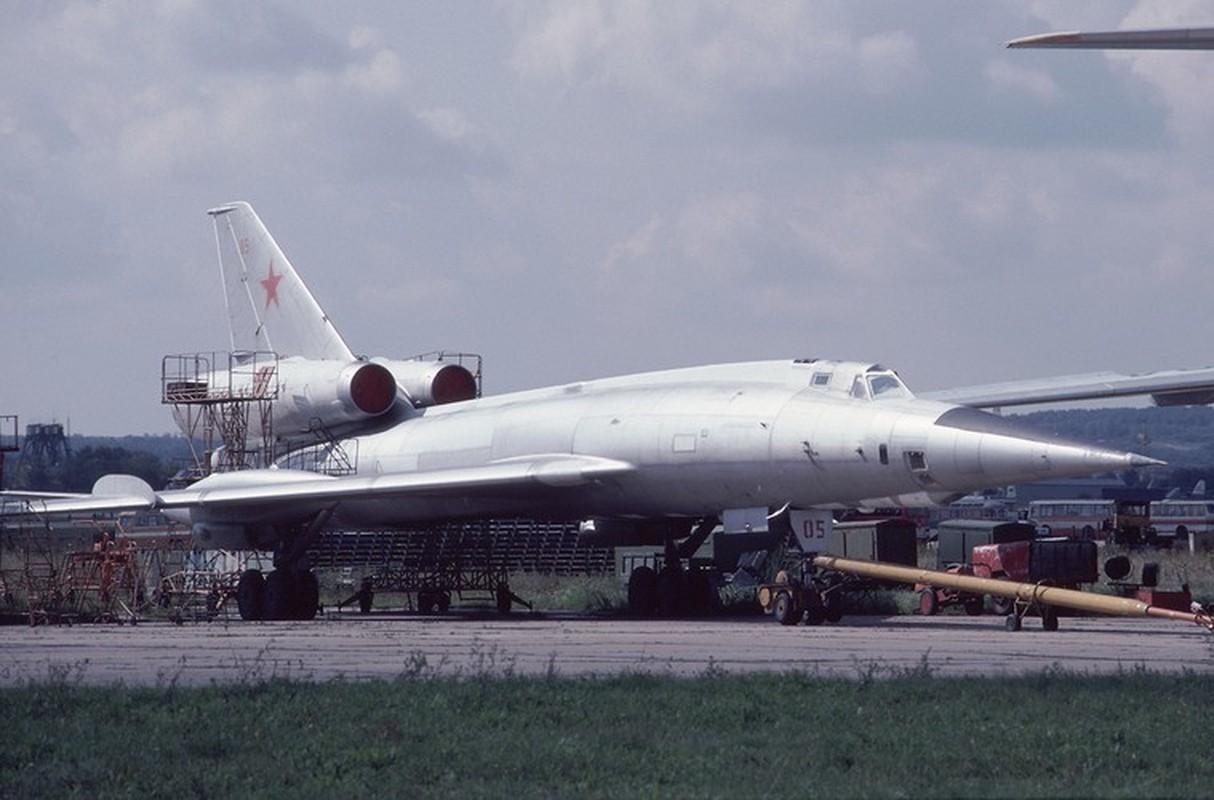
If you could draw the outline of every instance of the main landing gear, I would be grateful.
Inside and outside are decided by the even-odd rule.
[[[628,610],[635,616],[658,616],[665,617],[707,614],[719,609],[720,601],[709,575],[694,565],[685,569],[683,565],[706,539],[718,522],[715,517],[704,520],[681,545],[668,538],[662,567],[657,570],[648,566],[639,566],[632,571],[628,584]]]
[[[315,618],[319,608],[319,584],[314,573],[306,569],[276,569],[267,575],[256,569],[249,569],[242,574],[237,585],[237,603],[241,619],[253,621],[308,620]]]

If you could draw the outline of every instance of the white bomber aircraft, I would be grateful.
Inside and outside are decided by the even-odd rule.
[[[380,527],[511,515],[587,522],[601,537],[667,543],[705,535],[722,515],[733,510],[914,506],[941,503],[982,488],[1067,476],[1086,475],[1162,463],[1144,456],[1060,441],[972,407],[914,396],[894,371],[873,363],[800,359],[714,365],[579,382],[479,399],[471,376],[449,364],[356,358],[249,205],[238,201],[212,210],[236,351],[274,351],[279,391],[273,401],[273,418],[294,432],[319,425],[340,433],[342,448],[352,456],[355,473],[341,477],[279,467],[215,473],[185,489],[157,491],[133,476],[104,476],[89,495],[26,501],[24,515],[155,509],[188,522],[201,548],[274,549],[276,569],[266,577],[255,571],[243,575],[237,595],[243,617],[311,617],[316,607],[316,580],[307,569],[305,549],[321,529]],[[267,375],[254,373],[253,387],[264,385]],[[180,391],[208,391],[192,383]]]

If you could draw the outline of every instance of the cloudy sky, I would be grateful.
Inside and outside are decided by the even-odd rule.
[[[488,394],[633,371],[725,361],[811,356],[882,361],[920,390],[1106,369],[1130,372],[1214,364],[1214,93],[1214,54],[1005,50],[1008,38],[1051,30],[1214,24],[1209,3],[1169,2],[681,2],[677,0],[442,2],[0,2],[0,413],[96,435],[171,431],[171,415],[158,402],[162,356],[226,348],[228,340],[208,208],[238,198],[252,203],[356,353],[401,357],[441,348],[482,353]]]

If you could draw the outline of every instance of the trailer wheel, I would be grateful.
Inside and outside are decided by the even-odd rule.
[[[1000,616],[1005,616],[1011,613],[1014,608],[1015,601],[1011,598],[996,596],[992,596],[991,601],[991,607],[994,614]]]
[[[1011,613],[1005,619],[1005,626],[1008,631],[1013,632],[1020,631],[1022,626],[1021,618],[1016,613]]]
[[[984,597],[980,595],[975,595],[966,598],[963,605],[966,615],[971,616],[979,616],[983,614],[984,608]]]
[[[795,625],[799,622],[799,616],[792,597],[790,593],[786,591],[782,591],[777,594],[774,602],[773,611],[773,615],[778,623],[788,626]]]
[[[928,616],[933,616],[939,611],[939,603],[936,591],[933,587],[924,587],[919,594],[919,605],[921,615]]]
[[[1057,631],[1059,626],[1057,609],[1051,606],[1044,606],[1041,611],[1042,625],[1044,630],[1049,631]]]

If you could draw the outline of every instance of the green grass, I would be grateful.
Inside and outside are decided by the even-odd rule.
[[[4,746],[0,748],[0,797],[589,797],[1208,796],[1214,770],[1205,748],[1214,677],[1134,672],[1091,678],[1054,672],[1008,680],[936,678],[927,667],[892,675],[859,665],[853,681],[800,674],[735,676],[708,669],[694,680],[635,675],[594,680],[490,673],[440,680],[422,662],[393,682],[313,684],[269,679],[228,686],[89,689],[75,684],[68,671],[58,679],[0,692],[0,719],[5,720]]]

